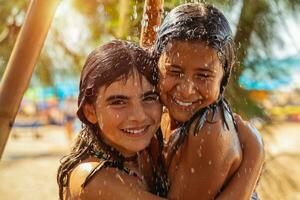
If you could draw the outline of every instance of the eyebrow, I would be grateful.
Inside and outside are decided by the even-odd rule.
[[[179,69],[180,69],[181,71],[182,67],[176,64],[167,63],[168,66]]]
[[[112,101],[118,99],[125,99],[125,100],[129,99],[129,97],[122,95],[111,95],[113,96],[109,96],[106,100],[107,101]]]
[[[214,73],[214,71],[212,69],[208,68],[203,68],[201,67],[194,70],[200,72],[205,72]],[[181,66],[180,66],[176,64],[168,64],[168,66],[178,69],[182,70]],[[212,64],[213,63],[209,63],[208,66],[211,66]]]
[[[128,100],[130,97],[123,95],[111,95],[113,96],[109,96],[106,100],[107,101],[112,101],[117,99],[121,99]],[[149,91],[148,91],[142,94],[141,97],[145,97],[151,95],[159,95],[158,92],[151,90]]]

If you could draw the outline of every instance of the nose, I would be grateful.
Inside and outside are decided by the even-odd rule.
[[[195,84],[194,81],[189,78],[186,78],[184,79],[179,83],[178,88],[177,88],[181,96],[185,98],[189,98],[191,96],[196,94],[197,89]]]
[[[138,102],[134,103],[131,107],[131,111],[129,117],[128,115],[128,120],[138,122],[145,122],[147,118],[147,114],[146,113],[142,102]]]

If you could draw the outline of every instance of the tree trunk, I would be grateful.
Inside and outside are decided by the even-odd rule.
[[[146,0],[145,3],[143,16],[142,21],[142,25],[140,41],[140,45],[143,47],[150,48],[153,46],[156,39],[156,34],[157,36],[156,30],[160,24],[161,22],[161,16],[163,12],[163,10],[164,0]]]
[[[59,2],[58,0],[32,0],[27,13],[25,20],[18,37],[10,58],[0,86],[0,159],[2,154],[12,127],[24,93],[29,83],[37,60],[44,43],[46,36],[57,6]]]
[[[234,39],[235,43],[238,47],[236,56],[237,58],[238,63],[240,63],[240,66],[234,70],[235,76],[235,77],[239,78],[243,70],[244,69],[243,64],[246,58],[248,50],[251,45],[251,36],[255,29],[256,22],[258,21],[260,16],[264,14],[267,10],[267,6],[268,6],[265,0],[244,0],[239,20],[237,27],[237,31]]]
[[[130,5],[130,0],[120,0],[119,8],[120,10],[119,20],[119,24],[118,29],[116,34],[118,38],[123,39],[127,39],[125,38],[128,34],[129,23],[130,15],[129,17]]]

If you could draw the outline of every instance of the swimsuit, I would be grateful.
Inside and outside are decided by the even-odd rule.
[[[101,149],[96,151],[91,149],[90,152],[92,157],[97,158],[100,162],[89,174],[81,186],[83,188],[90,182],[97,172],[104,168],[115,168],[131,176],[136,177],[141,183],[143,179],[136,173],[130,169],[124,166],[124,162],[129,161],[133,161],[137,159],[137,153],[135,156],[127,158],[123,157],[118,151],[104,143],[100,139],[100,143]],[[166,174],[163,166],[161,162],[159,165],[153,168],[153,186],[150,190],[150,192],[157,195],[161,197],[166,197],[169,189],[169,186]],[[158,138],[162,138],[159,136],[162,132],[158,131],[159,133],[156,134]]]

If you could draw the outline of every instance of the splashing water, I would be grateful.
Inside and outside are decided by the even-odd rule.
[[[192,174],[195,173],[195,169],[193,168],[191,168],[191,172]]]

